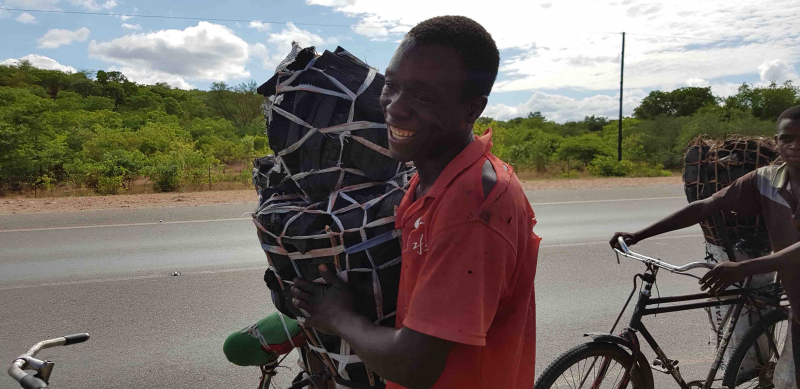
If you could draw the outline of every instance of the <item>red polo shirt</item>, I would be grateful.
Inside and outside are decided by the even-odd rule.
[[[456,343],[449,356],[444,371],[433,388],[532,388],[535,380],[535,319],[534,282],[540,238],[533,233],[535,217],[519,181],[509,166],[491,154],[491,130],[465,148],[444,170],[428,193],[422,199],[414,199],[419,176],[412,178],[410,187],[397,212],[397,227],[402,229],[402,267],[397,308],[397,329],[406,326],[419,332]],[[487,160],[491,162],[498,179],[488,196],[484,196],[482,184],[482,169]],[[391,382],[386,388],[402,388]]]

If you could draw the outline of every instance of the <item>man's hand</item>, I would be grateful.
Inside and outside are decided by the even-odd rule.
[[[708,294],[718,294],[732,284],[745,278],[750,274],[747,268],[748,261],[740,262],[724,262],[720,263],[704,275],[699,282],[701,285],[701,290],[708,290]]]
[[[293,297],[292,302],[306,317],[305,324],[328,334],[338,335],[337,325],[344,316],[355,315],[353,295],[348,285],[337,276],[334,272],[330,271],[326,265],[322,264],[319,269],[325,284],[316,284],[298,278],[294,278],[294,284],[291,289]]]
[[[609,241],[610,246],[615,249],[622,250],[619,244],[618,239],[622,237],[627,246],[631,246],[639,242],[640,240],[634,233],[624,232],[616,232],[613,236]]]

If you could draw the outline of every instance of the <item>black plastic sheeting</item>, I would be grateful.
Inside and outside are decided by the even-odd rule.
[[[342,187],[365,182],[388,180],[398,172],[398,162],[351,139],[341,139],[338,134],[328,134],[316,133],[306,140],[299,149],[282,157],[291,174],[317,171],[335,167],[359,169],[367,176],[362,178],[351,174],[346,176]],[[291,113],[316,128],[324,128],[347,123],[352,101],[338,97],[309,91],[281,92],[281,99],[275,106]],[[367,77],[370,68],[339,46],[334,52],[326,51],[316,59],[313,68],[318,69],[335,78],[351,91],[357,92]],[[271,149],[277,153],[296,143],[308,133],[310,129],[292,121],[274,111],[267,132]],[[353,122],[364,121],[383,124],[384,119],[379,100],[384,81],[383,75],[377,74],[369,86],[355,101]],[[339,179],[339,172],[312,174],[298,180],[300,187],[313,199],[322,199],[334,189]],[[311,85],[337,92],[342,90],[322,74],[312,70],[307,70],[297,77],[290,85]],[[388,134],[386,129],[357,129],[348,136],[360,137],[388,150]],[[289,66],[289,70],[302,70],[314,57],[314,47],[303,49]],[[263,96],[274,96],[277,82],[288,79],[288,75],[277,74],[257,89]]]

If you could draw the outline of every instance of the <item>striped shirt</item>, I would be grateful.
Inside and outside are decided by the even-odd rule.
[[[788,166],[784,164],[766,166],[749,173],[737,180],[729,186],[714,194],[713,203],[717,210],[726,213],[732,213],[738,218],[743,218],[760,216],[764,222],[768,232],[773,252],[782,250],[800,241],[800,209],[798,202],[792,194],[792,190],[788,174]]]

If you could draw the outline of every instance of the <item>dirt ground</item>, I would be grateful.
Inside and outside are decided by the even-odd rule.
[[[68,212],[86,210],[133,208],[175,207],[220,204],[253,203],[257,201],[257,195],[253,189],[243,190],[212,191],[179,193],[135,194],[108,196],[66,197],[31,198],[21,197],[0,197],[0,214],[13,214],[47,212]],[[526,190],[568,190],[631,187],[682,186],[681,176],[641,178],[593,178],[538,180],[523,181],[523,185]]]

